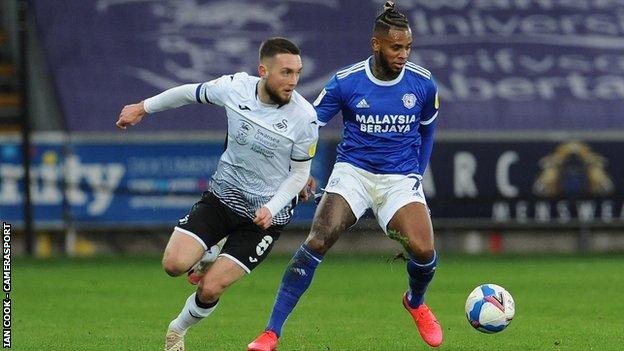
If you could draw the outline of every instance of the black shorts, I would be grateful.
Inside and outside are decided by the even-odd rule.
[[[187,216],[179,220],[176,229],[195,238],[207,249],[216,244],[226,236],[227,240],[220,255],[230,258],[249,274],[269,253],[278,239],[284,226],[272,226],[267,229],[263,229],[254,224],[252,219],[237,214],[223,203],[213,194],[205,191],[200,201],[193,205]]]

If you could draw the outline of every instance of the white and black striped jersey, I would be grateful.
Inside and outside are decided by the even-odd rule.
[[[211,81],[197,85],[195,95],[197,102],[224,106],[228,120],[228,128],[226,148],[221,157],[210,184],[210,191],[235,212],[246,217],[254,218],[256,210],[270,200],[277,191],[281,184],[288,176],[291,159],[297,161],[305,161],[314,157],[318,135],[318,127],[315,109],[300,95],[294,90],[290,102],[284,105],[269,105],[260,101],[256,91],[260,78],[243,73],[237,73],[233,75],[226,75]],[[289,205],[273,216],[273,225],[281,225],[288,223],[292,215],[291,206]]]

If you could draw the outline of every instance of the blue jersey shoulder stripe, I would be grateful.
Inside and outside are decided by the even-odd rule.
[[[336,72],[336,75],[339,75],[353,69],[359,68],[358,67],[363,65],[366,61],[362,61],[357,63],[356,63],[344,69],[340,70]]]
[[[361,67],[359,66],[363,66],[365,62],[363,61],[361,62],[359,62],[348,67],[340,70],[336,72],[337,76],[339,74],[342,74],[349,71]]]
[[[422,70],[425,74],[430,75],[431,75],[431,72],[423,67],[416,64],[412,62],[408,61],[406,64],[406,65],[416,69]]]
[[[406,65],[406,67],[412,68],[412,69],[421,71],[424,74],[430,76],[431,74],[431,72],[424,68],[420,66],[414,64],[410,62],[409,61]]]
[[[430,79],[430,75],[428,75],[421,71],[413,68],[411,67],[405,66],[406,69],[413,72],[418,74],[426,78],[426,79]]]
[[[431,79],[431,72],[430,72],[423,68],[418,66],[415,66],[405,65],[405,68],[410,70],[410,71],[418,73],[423,76],[427,78],[427,79]]]
[[[336,74],[336,77],[340,79],[345,77],[356,71],[359,71],[365,69],[365,67],[363,66],[359,66],[339,74]]]
[[[364,71],[365,69],[365,67],[363,66],[359,68],[337,76],[338,79],[343,79],[352,74],[360,71]]]

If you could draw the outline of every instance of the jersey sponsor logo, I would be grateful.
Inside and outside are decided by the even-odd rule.
[[[287,121],[286,119],[282,119],[280,122],[273,124],[273,127],[278,131],[283,132],[287,131],[288,128]]]
[[[388,133],[393,132],[406,133],[411,130],[411,124],[417,121],[417,117],[415,114],[411,115],[364,115],[356,114],[356,121],[360,123],[360,131],[370,133]]]
[[[366,100],[364,99],[362,99],[356,106],[356,108],[368,108],[370,107]]]
[[[253,136],[253,141],[251,145],[251,150],[268,158],[273,158],[280,143],[280,139],[274,135],[272,131],[259,129]]]
[[[244,145],[248,143],[249,134],[254,131],[254,127],[249,123],[245,121],[241,121],[241,123],[236,133],[235,138],[236,142],[240,144],[240,145]]]
[[[416,103],[416,97],[414,94],[410,93],[405,93],[402,98],[403,104],[406,108],[410,109],[414,107]]]

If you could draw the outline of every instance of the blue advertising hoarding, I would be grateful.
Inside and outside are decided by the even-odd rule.
[[[38,227],[58,226],[67,218],[79,226],[95,227],[128,226],[151,226],[174,225],[200,197],[202,192],[206,190],[223,149],[223,140],[203,141],[199,138],[172,137],[164,139],[156,137],[141,141],[111,141],[101,137],[99,141],[90,141],[88,137],[80,141],[71,142],[65,147],[58,137],[56,141],[36,142],[32,148],[31,191],[34,207],[34,220]],[[0,147],[0,218],[19,224],[23,213],[23,168],[19,142],[14,141],[3,141]],[[313,172],[320,178],[327,178],[326,169],[315,166],[326,164],[327,148],[320,144]],[[294,221],[310,221],[315,207],[311,203],[297,206]],[[63,197],[63,186],[67,189]]]
[[[466,138],[439,138],[422,185],[436,226],[479,227],[586,225],[624,226],[624,149],[624,139],[586,138],[561,138],[547,141],[538,135],[527,138],[519,138],[470,140]],[[69,219],[80,227],[169,226],[182,217],[207,187],[223,147],[223,141],[218,138],[161,135],[145,138],[126,138],[86,137],[73,140],[65,146],[61,139],[36,141],[31,151],[33,158],[31,190],[35,209],[35,223],[38,228],[61,225],[64,219]],[[23,173],[18,140],[3,140],[0,149],[0,218],[18,224],[22,221]],[[312,172],[321,187],[325,185],[335,158],[336,139],[321,139]],[[296,209],[293,225],[308,226],[316,209],[313,203],[302,203]],[[63,197],[63,179],[67,190]]]

